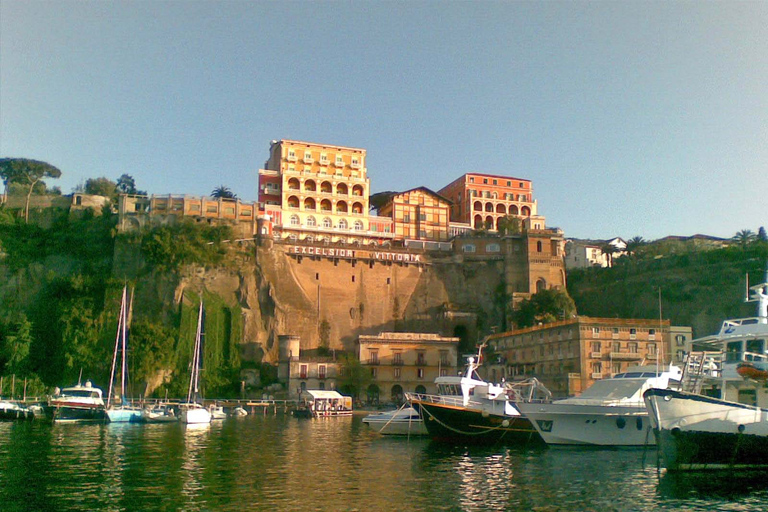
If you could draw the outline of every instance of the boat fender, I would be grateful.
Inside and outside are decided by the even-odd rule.
[[[502,421],[501,426],[507,428],[505,427],[509,427],[509,420],[506,419]]]

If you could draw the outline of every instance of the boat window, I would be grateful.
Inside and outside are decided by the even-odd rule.
[[[643,421],[642,417],[637,417],[636,420],[636,426],[637,430],[641,431],[643,428]]]
[[[742,341],[735,341],[727,343],[726,352],[726,362],[736,362],[741,360],[741,351]]]
[[[631,397],[635,395],[644,385],[646,381],[632,380],[623,380],[609,379],[595,382],[592,386],[583,392],[578,398],[595,398],[612,400]]]
[[[640,372],[630,372],[625,374],[624,378],[638,378],[644,375]]]
[[[617,426],[619,429],[623,429],[626,425],[626,421],[623,417],[619,417],[616,421]]]
[[[763,355],[764,351],[765,340],[761,339],[753,339],[747,340],[746,347],[746,351],[754,354],[758,354]]]

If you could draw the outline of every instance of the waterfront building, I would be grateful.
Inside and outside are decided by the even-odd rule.
[[[436,192],[451,202],[451,221],[469,224],[475,229],[482,229],[493,231],[499,231],[499,220],[507,216],[533,220],[532,229],[544,229],[544,219],[537,216],[537,204],[533,197],[533,189],[531,180],[480,173],[467,173]]]
[[[335,352],[327,356],[318,355],[317,350],[309,351],[302,351],[300,347],[301,337],[294,335],[279,335],[278,340],[278,381],[287,387],[289,399],[299,399],[301,393],[307,390],[337,390],[340,367]]]
[[[561,396],[578,395],[598,380],[623,372],[630,366],[660,362],[667,364],[677,356],[664,351],[670,344],[671,332],[679,334],[690,328],[670,327],[669,320],[595,318],[580,316],[570,319],[488,336],[487,340],[492,352],[499,356],[497,363],[489,367],[492,377],[512,379],[536,376],[555,394]]]
[[[370,372],[371,382],[366,391],[367,400],[372,403],[390,401],[394,403],[402,403],[405,392],[426,393],[436,393],[435,379],[439,376],[455,375],[459,370],[457,366],[459,337],[445,337],[431,333],[383,332],[377,335],[361,335],[358,339],[358,356],[361,363]]]
[[[362,149],[289,140],[272,141],[269,157],[263,169],[259,170],[259,203],[264,212],[270,218],[272,235],[276,240],[284,240],[329,243],[368,244],[389,242],[394,237],[391,218],[377,218],[369,214],[370,185],[366,165],[366,151]]]
[[[693,338],[691,326],[670,326],[669,345],[665,349],[665,353],[670,355],[671,361],[673,364],[682,366],[685,362],[686,355],[692,351],[692,340]]]

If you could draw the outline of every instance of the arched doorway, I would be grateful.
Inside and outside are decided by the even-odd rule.
[[[425,386],[421,385],[417,385],[415,389],[415,393],[420,394],[426,394],[426,390]]]
[[[404,400],[404,394],[402,386],[397,384],[392,387],[391,392],[391,402],[398,404],[402,404]]]
[[[366,391],[367,399],[368,404],[379,404],[379,388],[376,384],[372,384],[368,386]]]

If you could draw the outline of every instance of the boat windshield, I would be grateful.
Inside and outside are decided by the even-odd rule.
[[[64,390],[63,395],[71,397],[99,398],[98,392],[90,390]]]
[[[615,379],[609,379],[596,382],[589,388],[582,393],[578,398],[586,398],[593,399],[597,398],[607,400],[617,400],[631,397],[638,392],[646,382],[646,380]]]

